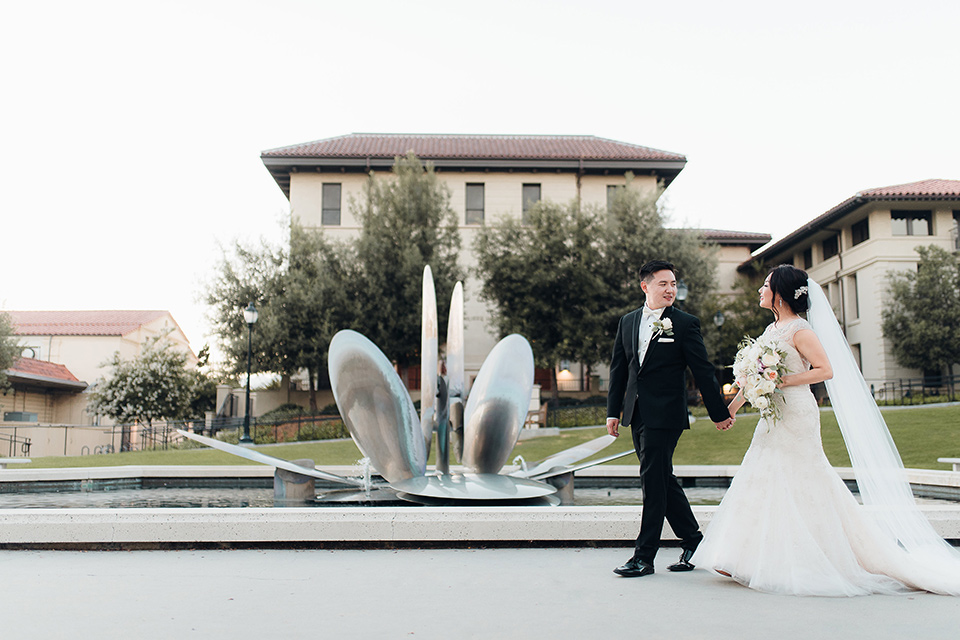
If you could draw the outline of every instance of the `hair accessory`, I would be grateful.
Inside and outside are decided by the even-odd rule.
[[[799,287],[796,291],[794,297],[795,300],[800,298],[800,296],[808,293],[808,287],[804,285],[804,286]]]

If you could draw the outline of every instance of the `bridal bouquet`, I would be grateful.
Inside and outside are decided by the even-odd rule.
[[[759,410],[762,418],[775,422],[780,418],[780,405],[774,401],[774,394],[782,393],[778,388],[784,374],[789,373],[785,363],[786,355],[776,341],[761,336],[758,340],[746,336],[740,344],[733,367],[734,375],[742,390],[744,398],[755,408]]]

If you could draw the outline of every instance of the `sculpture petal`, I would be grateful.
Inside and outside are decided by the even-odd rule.
[[[410,396],[390,362],[375,344],[357,332],[346,330],[337,333],[329,345],[328,370],[334,397],[343,420],[359,450],[369,458],[373,466],[390,484],[425,474],[427,455],[419,418]]]
[[[421,389],[420,420],[427,456],[429,456],[434,429],[437,397],[438,353],[438,319],[435,288],[431,268],[427,265],[424,269],[422,289],[421,362]]]
[[[534,361],[532,351],[526,339],[517,334],[512,334],[500,341],[491,351],[484,362],[473,385],[465,408],[464,419],[463,463],[466,468],[477,473],[497,473],[505,463],[516,443],[529,408],[534,377]]]

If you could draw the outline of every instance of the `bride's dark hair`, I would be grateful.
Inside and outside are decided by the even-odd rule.
[[[793,312],[799,315],[806,313],[809,307],[809,297],[807,288],[808,282],[808,276],[806,272],[791,265],[783,264],[771,269],[769,284],[771,290],[775,297],[779,295],[784,304],[788,305]],[[776,317],[780,318],[775,304],[773,310]]]

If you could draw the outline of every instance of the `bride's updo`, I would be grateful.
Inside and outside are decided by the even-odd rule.
[[[776,267],[770,272],[769,286],[775,297],[779,295],[784,304],[788,305],[793,312],[798,315],[805,314],[809,308],[808,281],[808,276],[806,272],[791,265],[784,264]],[[776,305],[773,311],[776,315]]]

